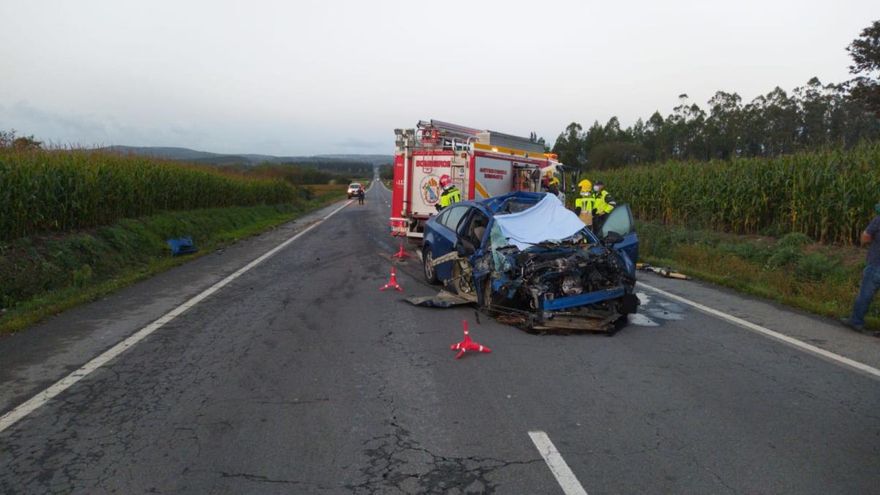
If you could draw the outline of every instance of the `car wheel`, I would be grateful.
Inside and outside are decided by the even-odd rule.
[[[432,252],[429,246],[425,246],[422,257],[423,261],[423,272],[425,280],[430,284],[434,285],[439,283],[436,272],[435,267],[431,264],[433,261],[433,257]]]
[[[450,279],[449,284],[456,294],[465,297],[473,297],[476,301],[476,291],[470,278],[470,274],[465,275],[466,271],[462,268],[462,264],[467,262],[460,259],[453,262],[453,268],[452,279]]]

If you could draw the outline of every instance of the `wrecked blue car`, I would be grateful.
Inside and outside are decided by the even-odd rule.
[[[477,304],[499,320],[528,330],[541,331],[548,330],[614,332],[627,322],[626,315],[636,312],[639,302],[634,292],[635,278],[635,263],[638,257],[638,238],[633,229],[633,219],[628,205],[617,206],[609,215],[599,231],[594,234],[553,195],[543,193],[516,192],[480,201],[467,201],[454,204],[426,222],[422,256],[424,276],[429,283],[443,285],[460,299]]]

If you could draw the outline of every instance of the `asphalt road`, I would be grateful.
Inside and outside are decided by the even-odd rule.
[[[493,493],[536,494],[575,493],[580,485],[587,493],[880,493],[880,379],[759,334],[643,288],[641,315],[615,337],[530,335],[461,307],[444,310],[417,308],[401,301],[403,294],[378,290],[387,280],[395,245],[387,231],[390,192],[378,185],[369,192],[366,206],[349,205],[67,388],[0,432],[0,493]],[[72,310],[17,335],[0,339],[0,414],[7,413],[106,350],[333,211],[329,209],[165,273],[101,301]],[[871,366],[880,366],[880,340],[842,330],[826,321],[695,283],[645,277],[643,281]],[[455,360],[448,346],[461,338],[461,320],[469,320],[473,337],[494,351]],[[428,295],[433,290],[421,283],[417,258],[398,265],[405,295]],[[544,432],[575,480],[554,472],[528,433]]]

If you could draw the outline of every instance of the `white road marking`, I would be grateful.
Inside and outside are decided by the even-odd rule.
[[[30,399],[0,417],[0,433],[5,430],[108,362],[112,360],[172,320],[278,252],[352,203],[354,201],[349,201],[324,217],[251,262],[174,309],[91,360],[81,367],[39,393]]]
[[[880,369],[868,365],[826,350],[745,320],[671,293],[638,281],[640,286],[653,291],[665,297],[697,309],[703,312],[719,318],[751,331],[758,333],[773,339],[839,364],[871,375],[875,378],[880,378]]]
[[[545,432],[541,431],[529,431],[528,434],[562,489],[565,495],[587,495],[587,493]]]

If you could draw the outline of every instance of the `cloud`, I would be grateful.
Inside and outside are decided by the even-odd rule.
[[[341,141],[334,142],[333,145],[340,149],[349,150],[355,150],[375,152],[387,151],[389,145],[389,141],[382,141],[368,140],[356,138],[348,138]]]
[[[19,134],[32,135],[50,145],[92,147],[116,144],[147,145],[166,145],[196,147],[205,144],[205,133],[194,130],[191,126],[177,124],[166,127],[137,126],[124,123],[113,117],[94,114],[68,114],[50,111],[36,106],[25,100],[20,100],[10,105],[0,105],[0,128],[17,130]]]

